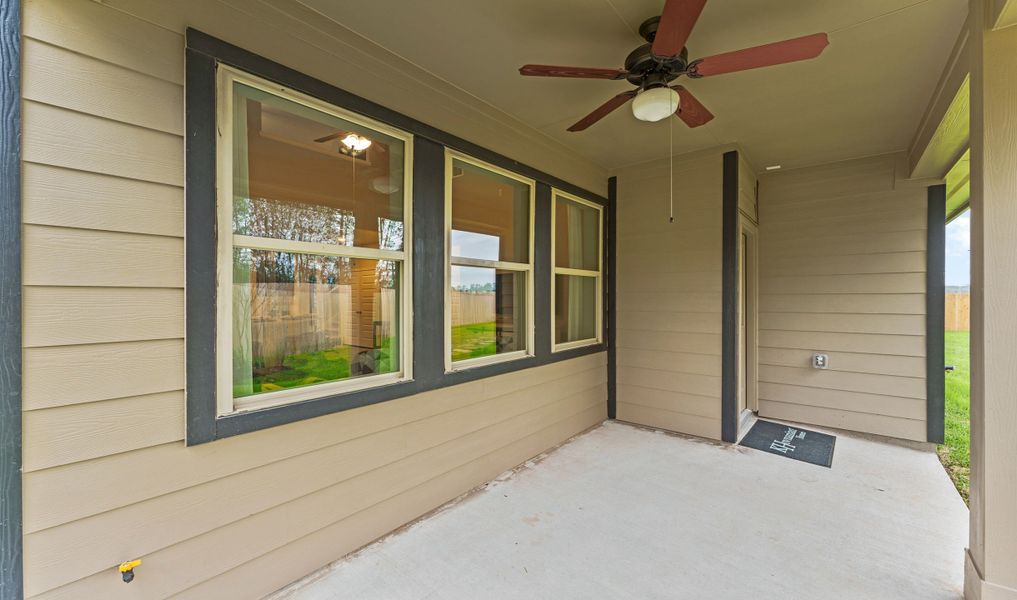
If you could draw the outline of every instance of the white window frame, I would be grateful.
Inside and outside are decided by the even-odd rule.
[[[603,240],[604,206],[554,188],[553,187],[551,203],[551,290],[550,315],[552,352],[556,352],[600,344],[603,340]],[[597,238],[597,270],[592,270],[558,267],[556,263],[556,210],[559,197],[597,210],[598,215]],[[556,275],[569,275],[595,278],[596,303],[595,308],[595,325],[596,337],[562,343],[555,343],[556,321]]]
[[[446,373],[521,359],[534,356],[534,279],[533,272],[534,258],[535,196],[536,184],[534,180],[450,149],[446,147],[445,152],[445,355],[445,369]],[[451,254],[453,160],[457,160],[529,185],[528,262],[522,263],[455,257]],[[481,267],[524,272],[526,281],[525,308],[527,322],[525,332],[526,349],[481,357],[452,361],[451,270],[453,266]]]
[[[226,65],[218,64],[216,73],[217,169],[216,351],[216,394],[217,416],[224,416],[398,383],[412,379],[412,235],[412,194],[413,136],[408,133]],[[404,144],[403,211],[404,235],[402,251],[374,249],[237,235],[233,234],[232,219],[233,179],[232,160],[233,127],[232,123],[233,91],[235,81],[401,140]],[[399,262],[400,267],[399,310],[400,371],[264,393],[237,399],[233,398],[232,307],[233,246],[263,250]]]

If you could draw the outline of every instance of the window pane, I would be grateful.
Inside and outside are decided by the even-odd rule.
[[[599,249],[600,211],[592,207],[558,196],[556,200],[555,229],[555,265],[559,267],[589,270],[599,270]]]
[[[529,263],[530,185],[459,160],[453,160],[451,255],[460,257],[522,263]]]
[[[233,225],[236,234],[289,240],[397,250],[403,247],[403,184],[404,143],[400,140],[303,105],[235,82],[233,114]]]
[[[399,292],[400,263],[394,262],[285,253],[236,248],[234,253],[233,318],[233,375],[234,397],[238,397],[377,374],[399,372]]]
[[[522,272],[484,268],[452,266],[451,314],[452,318],[452,360],[456,361],[522,350],[526,350],[526,274]]]
[[[587,276],[555,275],[555,343],[560,344],[574,341],[587,340],[596,338],[597,303],[596,278]]]

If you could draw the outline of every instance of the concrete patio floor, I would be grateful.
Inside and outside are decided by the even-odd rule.
[[[609,421],[509,473],[414,524],[274,594],[273,600],[542,598],[551,599],[637,598],[740,599],[961,599],[964,548],[967,541],[968,511],[933,453],[839,432],[831,470],[749,449],[652,431]]]

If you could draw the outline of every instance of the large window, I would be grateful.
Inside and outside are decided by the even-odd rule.
[[[446,214],[448,267],[446,293],[446,369],[454,370],[533,355],[532,274],[534,181],[450,151],[446,151]]]
[[[600,343],[602,326],[602,208],[598,205],[560,191],[553,192],[552,227],[552,257],[553,261],[552,300],[553,344],[555,351]]]
[[[409,312],[409,174],[410,135],[221,65],[217,76],[218,112],[217,404],[220,415],[401,381],[410,377]]]

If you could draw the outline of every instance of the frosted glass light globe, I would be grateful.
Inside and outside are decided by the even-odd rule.
[[[679,94],[671,88],[662,86],[648,89],[639,93],[632,102],[632,112],[636,118],[643,121],[654,122],[662,120],[674,114],[679,106]]]

